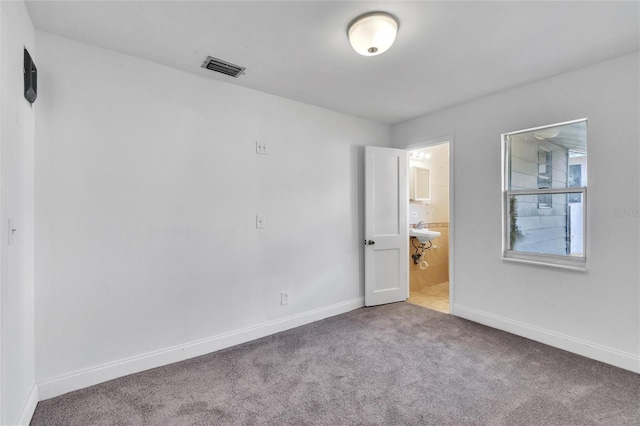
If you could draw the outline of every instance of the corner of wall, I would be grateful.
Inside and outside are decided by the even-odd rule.
[[[28,424],[38,401],[38,393],[35,382],[34,253],[34,112],[23,96],[22,72],[23,50],[25,46],[34,54],[35,32],[25,2],[21,1],[0,2],[0,180],[1,184],[0,233],[0,292],[1,316],[0,375],[0,424]],[[17,230],[13,239],[9,242],[9,219]],[[6,298],[7,293],[11,295],[11,299]]]
[[[34,385],[26,401],[24,406],[19,415],[17,420],[16,425],[21,426],[23,425],[28,426],[35,412],[36,407],[39,400],[39,394],[37,385]]]

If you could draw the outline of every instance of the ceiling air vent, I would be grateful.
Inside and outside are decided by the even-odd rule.
[[[239,75],[243,74],[246,68],[209,56],[208,56],[201,66],[204,68],[227,75],[237,78]]]

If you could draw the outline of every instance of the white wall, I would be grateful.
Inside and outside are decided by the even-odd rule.
[[[44,398],[115,376],[172,361],[363,305],[363,234],[362,177],[364,145],[390,146],[390,127],[193,75],[39,31],[35,32],[39,50],[40,94],[36,136],[36,375]],[[268,156],[255,154],[255,140],[268,142]],[[266,215],[266,230],[256,230],[256,213]],[[280,291],[289,290],[289,305],[280,305]]]
[[[394,126],[393,131],[394,146],[403,147],[447,134],[455,134],[454,156],[455,238],[454,242],[455,314],[640,372],[640,329],[639,218],[634,215],[613,216],[608,211],[639,210],[639,173],[639,61],[636,53],[543,80]],[[584,117],[588,118],[589,181],[588,196],[588,273],[573,272],[501,261],[501,133]]]
[[[0,353],[1,365],[0,424],[28,423],[38,399],[34,384],[34,288],[33,277],[34,253],[34,114],[37,104],[32,108],[23,96],[23,47],[29,50],[37,65],[38,59],[34,49],[34,30],[26,9],[22,1],[0,3],[1,48],[0,53],[0,140],[1,210],[0,215],[1,291],[0,300],[2,349]],[[16,230],[9,246],[9,219]]]

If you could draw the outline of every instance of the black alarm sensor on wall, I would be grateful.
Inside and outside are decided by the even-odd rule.
[[[37,69],[30,55],[26,49],[24,49],[24,96],[27,101],[31,104],[36,100],[37,96]]]

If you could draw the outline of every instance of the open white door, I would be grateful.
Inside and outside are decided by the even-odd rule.
[[[407,168],[407,155],[405,150],[366,146],[365,151],[365,297],[365,306],[371,306],[407,300],[409,263],[408,250],[408,219],[407,215],[408,199]]]

